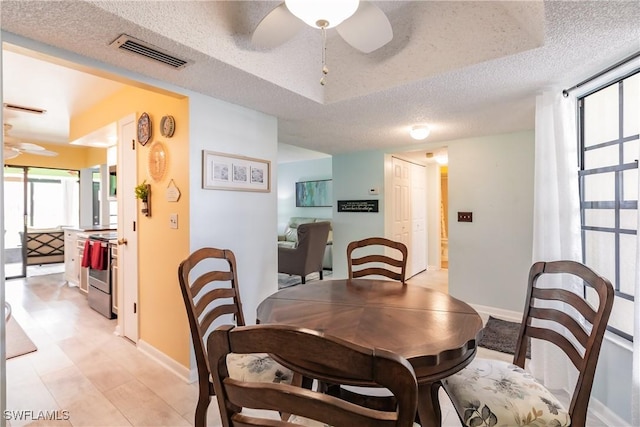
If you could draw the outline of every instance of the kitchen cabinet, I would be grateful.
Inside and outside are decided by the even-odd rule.
[[[82,293],[88,294],[89,269],[81,266],[86,242],[92,234],[108,231],[115,231],[115,225],[111,224],[108,225],[99,225],[74,227],[70,226],[64,227],[64,253],[65,272],[64,276],[70,286],[77,286]]]
[[[84,252],[85,243],[88,237],[86,234],[65,228],[64,237],[65,252],[64,257],[65,270],[64,277],[70,286],[77,286],[81,292],[87,294],[88,276],[88,269],[81,266]]]
[[[64,264],[65,270],[64,277],[70,286],[79,286],[79,279],[78,270],[79,264],[76,260],[78,256],[77,245],[77,232],[72,230],[64,229]]]
[[[79,289],[82,293],[87,294],[88,290],[88,268],[82,266],[82,261],[86,242],[89,236],[83,233],[78,233],[76,241],[75,255],[76,261],[75,263],[76,267],[77,281]]]

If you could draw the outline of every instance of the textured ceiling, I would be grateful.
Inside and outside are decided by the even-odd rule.
[[[253,28],[280,2],[258,1],[1,1],[1,29],[122,68],[276,116],[280,142],[332,154],[375,148],[406,149],[417,145],[406,135],[410,125],[427,122],[432,128],[431,136],[420,147],[453,139],[533,129],[535,94],[546,87],[567,87],[640,49],[640,2],[636,1],[393,1],[375,2],[389,18],[395,35],[388,45],[367,55],[348,46],[334,30],[329,30],[327,43],[328,85],[320,86],[321,35],[310,26],[279,47],[268,50],[252,48],[250,41]],[[182,70],[176,70],[108,47],[123,32],[193,62]]]

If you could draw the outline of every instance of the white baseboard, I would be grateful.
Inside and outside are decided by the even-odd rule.
[[[499,308],[480,305],[474,304],[470,304],[481,316],[486,315],[491,315],[492,317],[501,318],[499,319],[515,322],[522,322],[522,313],[510,310],[501,309]]]
[[[162,352],[143,340],[139,340],[137,344],[138,350],[162,365],[169,370],[188,383],[194,383],[197,379],[197,372],[193,370],[190,370],[169,357]]]
[[[589,403],[589,412],[593,413],[597,417],[602,421],[604,425],[608,426],[627,427],[631,427],[631,425],[613,412],[606,406],[598,400],[592,397]]]

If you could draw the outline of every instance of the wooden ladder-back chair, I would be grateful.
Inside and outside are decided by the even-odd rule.
[[[614,298],[614,291],[610,282],[583,264],[572,261],[554,261],[533,263],[529,273],[528,293],[514,357],[513,364],[498,361],[477,358],[461,371],[442,381],[443,387],[451,399],[463,425],[523,425],[537,419],[541,425],[585,427],[589,401],[599,354]],[[563,351],[578,370],[577,381],[567,410],[546,388],[534,380],[524,369],[528,338],[544,340],[554,344]],[[543,286],[538,286],[538,280],[545,275],[563,275],[581,279],[587,298],[564,288],[550,286],[558,277],[546,277],[551,280]]]
[[[214,394],[214,387],[211,381],[209,361],[206,354],[206,339],[208,332],[214,321],[228,319],[227,323],[234,320],[238,326],[245,326],[245,321],[239,292],[235,257],[232,250],[212,248],[201,248],[192,253],[179,264],[178,276],[188,318],[198,373],[199,395],[195,413],[195,427],[206,426],[207,411],[211,398]],[[265,354],[253,354],[249,355],[231,355],[227,362],[234,378],[251,378],[257,381],[291,381],[292,373],[274,361]],[[224,319],[219,318],[226,315]]]
[[[349,426],[399,426],[408,427],[413,425],[417,404],[417,381],[412,367],[407,360],[396,354],[384,350],[367,348],[315,331],[282,324],[262,324],[244,327],[222,326],[213,332],[208,339],[208,353],[223,426]],[[388,388],[397,397],[397,407],[390,411],[379,411],[363,407],[324,393],[289,384],[263,383],[237,380],[230,377],[225,361],[230,353],[266,352],[296,372],[301,373],[307,378],[341,384],[373,383]]]
[[[406,268],[408,252],[407,247],[403,243],[380,237],[374,237],[352,242],[347,246],[348,278],[350,279],[373,275],[378,275],[382,276],[405,283]],[[354,250],[361,248],[375,247],[374,246],[393,249],[399,252],[399,257],[395,258],[385,254],[371,254],[358,257],[353,257]],[[362,268],[354,271],[353,266],[363,266]]]

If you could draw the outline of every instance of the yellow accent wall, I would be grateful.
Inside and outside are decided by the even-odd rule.
[[[144,146],[137,144],[138,184],[145,179],[151,184],[152,201],[152,217],[146,217],[138,212],[139,329],[139,338],[184,366],[190,368],[190,344],[188,323],[177,277],[178,264],[189,254],[189,127],[188,123],[189,109],[188,98],[163,94],[132,87],[128,87],[73,119],[70,128],[70,136],[72,140],[120,119],[134,111],[137,118],[144,112],[150,115],[152,126],[152,140]],[[147,171],[147,158],[152,141],[163,141],[168,152],[168,165],[166,173],[160,182],[153,182]],[[174,136],[169,139],[160,135],[160,121],[165,114],[174,116],[176,124]],[[165,197],[165,191],[171,179],[182,193],[178,202],[168,202]],[[179,218],[179,229],[169,229],[169,213],[177,213]],[[123,197],[135,197],[131,194]]]
[[[6,160],[4,164],[15,166],[27,166],[60,169],[78,170],[95,166],[106,163],[106,149],[102,148],[84,147],[55,144],[46,144],[34,141],[32,141],[48,150],[57,152],[58,156],[52,157],[42,156],[24,153],[13,159]]]

